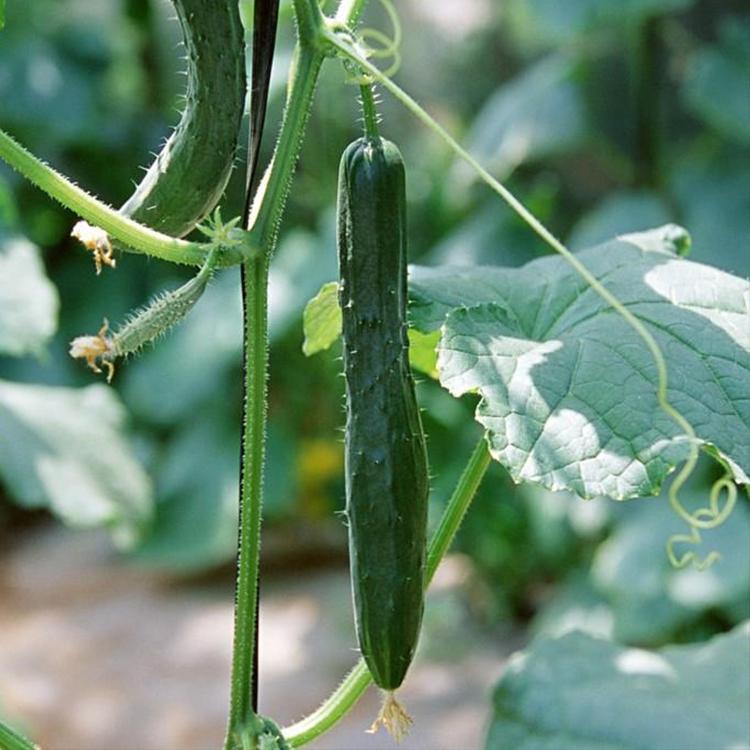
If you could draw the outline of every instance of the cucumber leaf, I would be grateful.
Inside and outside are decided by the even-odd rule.
[[[303,353],[307,356],[311,356],[330,347],[341,335],[342,325],[342,316],[338,301],[338,284],[334,281],[323,285],[317,295],[308,302],[303,312],[303,324],[304,334]]]
[[[750,724],[747,711],[750,704],[750,621],[703,644],[667,647],[658,651],[628,648],[578,632],[555,639],[540,639],[525,653],[514,656],[496,688],[493,699],[494,711],[485,750],[676,750],[740,749],[750,747]]]
[[[37,247],[21,237],[0,237],[0,353],[16,356],[20,356],[28,353],[39,354],[56,330],[59,302],[57,291],[46,275]]]
[[[708,570],[700,571],[691,566],[675,570],[664,554],[664,540],[681,530],[682,520],[674,514],[668,502],[655,500],[638,503],[619,519],[611,535],[596,551],[592,565],[591,576],[597,590],[605,595],[610,604],[613,623],[613,637],[619,641],[643,644],[663,642],[698,619],[706,610],[723,611],[740,601],[747,600],[750,589],[750,514],[746,503],[739,503],[725,523],[717,528],[706,531],[703,540],[704,548],[717,551],[721,559]],[[708,496],[709,489],[703,481],[699,487],[691,488],[697,504]]]
[[[47,508],[69,525],[84,528],[108,526],[119,545],[128,546],[135,542],[150,519],[153,505],[152,488],[149,480],[122,435],[125,418],[124,408],[111,389],[100,384],[81,389],[37,386],[0,381],[0,435],[13,436],[12,440],[0,439],[0,474],[13,500],[26,507]]]
[[[437,359],[441,384],[456,397],[471,392],[482,396],[475,417],[488,431],[492,455],[508,469],[516,482],[527,481],[555,490],[568,489],[583,497],[603,495],[618,499],[657,494],[666,476],[687,456],[688,449],[676,425],[660,410],[656,395],[657,373],[650,352],[629,325],[596,294],[561,257],[545,257],[514,270],[494,267],[412,268],[410,284],[412,324],[424,332],[441,328]],[[696,429],[700,441],[729,466],[736,481],[747,484],[750,471],[750,281],[678,257],[690,240],[684,230],[671,226],[624,237],[580,253],[578,257],[651,331],[663,351],[669,371],[669,399]]]

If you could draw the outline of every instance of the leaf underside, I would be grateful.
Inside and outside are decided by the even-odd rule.
[[[153,495],[150,481],[122,435],[125,419],[124,408],[112,391],[101,384],[81,389],[39,386],[0,381],[0,434],[13,436],[12,440],[0,440],[0,476],[9,490],[9,496],[25,507],[45,507],[70,525],[85,528],[107,525],[120,545],[131,546],[149,524],[153,505]]]

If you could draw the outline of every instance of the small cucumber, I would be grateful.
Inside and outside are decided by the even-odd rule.
[[[246,93],[244,39],[237,0],[174,0],[187,54],[187,84],[185,108],[180,121],[133,194],[120,209],[123,214],[158,231],[176,237],[184,236],[203,220],[218,202],[226,187],[235,158]]]
[[[365,137],[349,145],[342,156],[339,175],[338,209],[339,297],[343,318],[343,345],[347,401],[345,463],[351,570],[356,623],[360,647],[376,685],[392,692],[402,683],[415,651],[423,614],[423,588],[429,480],[426,447],[409,363],[406,318],[407,285],[406,270],[405,169],[397,146],[379,137]]]

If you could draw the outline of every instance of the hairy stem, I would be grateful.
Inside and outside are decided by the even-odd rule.
[[[253,243],[259,245],[268,256],[273,252],[277,232],[284,210],[299,152],[310,112],[319,73],[324,57],[321,53],[299,45],[295,51],[288,97],[284,117],[272,160],[259,186],[251,211],[248,226]]]
[[[341,0],[336,12],[335,17],[337,21],[349,26],[353,25],[359,18],[364,10],[367,0]]]
[[[130,249],[172,262],[193,265],[202,265],[206,260],[210,247],[209,243],[196,243],[173,238],[146,227],[122,215],[115,209],[89,194],[29,152],[5,132],[0,129],[0,157],[21,174],[53,198],[93,225],[101,228]],[[217,266],[236,265],[244,260],[251,252],[243,253],[234,247],[222,251]]]
[[[475,448],[448,503],[428,548],[425,576],[425,587],[429,586],[441,560],[450,546],[491,460],[484,435]],[[300,747],[329,730],[355,705],[372,681],[364,660],[360,659],[338,688],[314,713],[283,730],[284,736],[292,747]]]
[[[39,748],[12,728],[0,721],[0,747],[3,750],[39,750]]]
[[[363,111],[364,131],[366,138],[375,140],[379,137],[378,118],[372,86],[367,83],[360,85],[362,113]]]
[[[320,9],[318,0],[293,0],[299,41],[302,46],[313,47],[319,44],[323,41],[322,30],[325,23],[325,19]]]
[[[248,227],[254,244],[263,249],[263,255],[243,265],[243,289],[245,337],[243,442],[241,460],[240,519],[229,719],[224,750],[234,750],[250,742],[253,747],[256,740],[248,733],[255,716],[253,685],[256,681],[256,620],[262,512],[262,480],[265,454],[268,352],[267,302],[268,268],[275,245],[278,230],[310,111],[323,55],[305,41],[305,24],[298,21],[300,38],[295,57],[281,130],[271,163],[262,180],[248,218]]]
[[[266,411],[266,388],[268,357],[267,312],[268,258],[262,257],[246,264],[243,275],[245,356],[244,363],[245,397],[241,467],[239,541],[229,719],[225,749],[232,750],[241,746],[243,730],[251,724],[254,716],[251,687],[254,673],[256,612],[262,502],[262,483],[265,447]]]

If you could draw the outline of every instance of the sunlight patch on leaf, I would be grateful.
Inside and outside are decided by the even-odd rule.
[[[47,277],[37,247],[22,237],[0,238],[0,353],[16,356],[27,354],[40,354],[56,330],[59,302],[57,291]]]
[[[750,703],[750,659],[745,658],[750,648],[750,623],[746,622],[727,634],[715,637],[706,643],[667,647],[655,652],[629,648],[576,631],[559,638],[540,638],[524,653],[513,658],[497,686],[493,697],[494,715],[485,746],[486,750],[631,750],[705,750],[709,748],[745,748],[750,746],[750,725],[747,720],[747,707]]]
[[[77,389],[19,384],[0,381],[0,435],[13,435],[13,440],[0,440],[0,472],[12,499],[27,507],[45,507],[71,526],[88,528],[107,526],[118,543],[126,547],[134,543],[151,517],[153,499],[150,481],[123,436],[125,413],[121,403],[110,388],[100,385]]]

